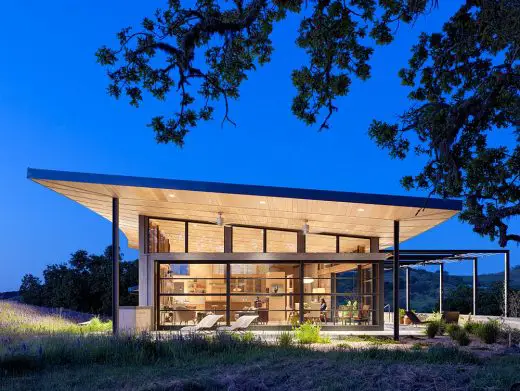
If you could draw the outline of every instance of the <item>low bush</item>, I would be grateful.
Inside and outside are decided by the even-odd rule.
[[[468,319],[464,325],[465,326],[463,326],[466,331],[471,334],[476,334],[476,332],[480,324],[480,323],[472,321],[471,318],[468,318]]]
[[[471,342],[469,336],[468,332],[463,328],[456,324],[451,324],[447,326],[446,331],[451,338],[455,341],[461,346],[467,346]]]
[[[279,346],[284,347],[288,347],[292,345],[294,341],[293,340],[293,336],[291,332],[283,331],[277,338],[277,339]]]
[[[372,345],[398,344],[400,343],[392,339],[393,338],[382,336],[359,335],[351,335],[340,338],[346,342],[366,342]]]
[[[294,329],[294,336],[297,342],[301,344],[322,343],[330,343],[330,337],[321,337],[320,335],[321,327],[318,325],[311,322],[307,322]]]
[[[483,342],[487,344],[491,344],[496,342],[500,333],[500,325],[498,320],[489,320],[484,323],[480,323],[476,329],[476,334]]]
[[[427,338],[433,338],[439,333],[439,329],[440,321],[432,321],[426,324],[425,334],[429,337]]]
[[[448,324],[445,329],[446,333],[451,337],[453,338],[453,336],[461,330],[461,327],[457,324]]]
[[[248,343],[253,342],[256,340],[255,334],[251,331],[247,331],[241,335],[241,341],[244,342]]]

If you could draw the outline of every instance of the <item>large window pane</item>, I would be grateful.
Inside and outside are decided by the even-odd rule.
[[[297,236],[296,232],[277,231],[273,230],[268,230],[266,234],[267,238],[267,252],[280,252],[278,253],[289,252],[293,253],[297,252]]]
[[[161,326],[168,326],[195,323],[208,314],[219,314],[223,315],[222,321],[225,322],[226,306],[226,288],[225,265],[205,264],[173,264],[161,264],[159,270],[160,274],[159,281],[159,293],[160,307],[159,322]]]
[[[231,269],[231,321],[243,315],[254,315],[259,316],[255,323],[265,325],[288,325],[298,320],[299,284],[299,264],[232,264]]]
[[[148,253],[185,252],[185,224],[184,222],[155,219],[149,219],[148,242]]]
[[[340,237],[340,253],[366,253],[370,252],[370,239],[358,238],[344,237]]]
[[[322,264],[305,264],[304,269],[304,318],[313,321],[318,321],[325,324],[349,326],[370,325],[377,323],[376,313],[378,300],[377,285],[377,276],[371,264],[363,264],[341,263],[325,269]]]
[[[246,253],[251,252],[263,252],[263,229],[246,228],[238,227],[233,227],[233,252],[239,253],[242,252]]]
[[[336,253],[336,237],[329,235],[307,234],[306,237],[306,253]]]
[[[197,252],[211,252],[220,253],[224,252],[224,228],[225,227],[211,224],[189,223],[188,228],[188,250],[190,253]]]

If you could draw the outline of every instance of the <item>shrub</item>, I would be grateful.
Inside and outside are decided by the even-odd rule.
[[[453,338],[454,335],[458,333],[461,329],[461,327],[457,324],[448,324],[445,329],[446,333],[451,337]]]
[[[392,339],[393,338],[383,336],[357,335],[349,335],[341,338],[343,341],[350,342],[367,342],[372,345],[398,344],[400,343]]]
[[[311,322],[307,322],[294,329],[294,334],[295,338],[300,344],[323,343],[330,343],[330,338],[326,337],[324,338],[320,336],[321,327]]]
[[[496,320],[488,320],[488,321],[479,325],[476,332],[477,336],[486,344],[491,344],[496,342],[500,331],[500,323]]]
[[[471,320],[471,318],[468,318],[468,319],[464,325],[464,329],[469,333],[472,334],[476,334],[478,328],[480,324]]]
[[[326,344],[330,344],[331,342],[331,337],[329,336],[320,336],[319,343]]]
[[[445,335],[446,333],[446,329],[447,325],[444,320],[440,319],[438,321],[438,328],[439,326],[438,334],[441,335]]]
[[[242,333],[241,340],[242,342],[249,343],[253,342],[257,339],[252,331],[248,331],[243,334]]]
[[[293,335],[289,332],[285,331],[281,333],[277,338],[279,346],[284,347],[288,347],[292,345],[293,343]]]
[[[429,323],[427,323],[425,331],[426,335],[430,338],[434,338],[437,334],[439,331],[439,326],[440,322],[438,321],[432,321]]]
[[[465,346],[469,345],[470,341],[468,333],[465,329],[456,324],[449,324],[451,325],[447,325],[446,330],[449,336],[461,346]]]

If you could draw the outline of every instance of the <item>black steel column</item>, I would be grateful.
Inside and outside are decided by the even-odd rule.
[[[477,315],[477,309],[478,287],[478,258],[475,257],[473,260],[473,276],[472,283],[473,293],[472,308],[472,312],[474,316]]]
[[[299,291],[300,289],[299,296],[300,301],[299,308],[299,320],[300,324],[304,324],[304,265],[303,261],[300,261],[300,272]]]
[[[509,316],[509,296],[510,274],[510,254],[508,250],[504,255],[505,255],[504,262],[504,316],[507,317]]]
[[[440,262],[439,267],[439,312],[442,313],[443,311],[443,302],[444,284],[444,274],[443,276],[444,268],[444,264]]]
[[[364,282],[363,275],[362,277],[363,271],[362,266],[358,264],[357,267],[357,287],[358,303],[358,308],[361,309],[364,304],[363,285],[363,280]]]
[[[231,315],[231,264],[228,262],[226,265],[226,325],[230,327]],[[233,232],[231,226],[224,226],[224,253],[233,253]]]
[[[393,261],[393,296],[394,334],[394,340],[399,340],[399,238],[400,224],[398,220],[394,220],[394,238]]]
[[[112,311],[113,333],[117,334],[119,326],[119,251],[119,198],[113,198],[112,201],[112,274],[113,280],[112,303]]]
[[[405,283],[406,281],[406,289],[405,293],[406,303],[406,311],[410,311],[411,310],[410,297],[410,269],[408,266],[405,270],[406,275],[405,273],[406,278]]]
[[[300,295],[299,316],[300,324],[304,324],[304,271],[305,273],[304,266],[305,266],[303,261],[300,261]],[[302,232],[297,232],[297,253],[306,253],[306,235]]]

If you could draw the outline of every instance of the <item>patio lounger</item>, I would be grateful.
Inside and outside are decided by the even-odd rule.
[[[405,311],[406,316],[408,317],[413,325],[418,325],[430,323],[429,321],[422,321],[414,312],[410,311]]]
[[[458,324],[459,316],[461,314],[457,311],[444,311],[441,319],[443,319],[446,324]]]
[[[189,332],[193,333],[197,332],[210,331],[214,328],[219,320],[219,319],[223,317],[223,315],[206,315],[200,322],[193,326],[186,326],[181,328],[180,331],[181,333],[185,332]]]
[[[445,322],[447,324],[458,324],[459,314],[459,312],[455,311],[444,311],[441,316],[441,320]],[[416,314],[411,311],[406,311],[405,313],[411,321],[413,325],[427,324],[431,322],[429,321],[423,321],[418,318]]]
[[[238,332],[247,330],[253,321],[258,318],[258,315],[245,315],[234,321],[232,325],[228,326],[223,326],[218,328],[217,331],[233,331]]]

